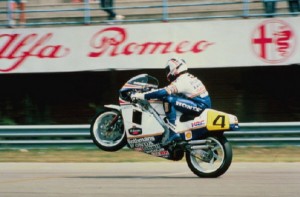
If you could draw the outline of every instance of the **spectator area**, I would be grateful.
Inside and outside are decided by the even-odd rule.
[[[167,18],[169,21],[176,20],[186,20],[214,18],[222,18],[245,17],[249,14],[258,15],[264,14],[264,9],[262,1],[258,0],[250,0],[249,8],[249,12],[245,12],[243,2],[242,0],[219,0],[215,1],[209,0],[175,0],[169,1],[167,9],[167,15],[163,15],[163,0],[115,0],[116,13],[126,16],[126,20],[123,22],[135,22],[158,21],[162,21]],[[90,15],[89,22],[88,23],[94,24],[105,22],[107,14],[101,10],[97,1],[93,1],[87,5],[83,3],[72,3],[72,0],[53,0],[49,1],[45,0],[29,0],[26,6],[26,16],[28,24],[41,23],[50,25],[51,23],[62,24],[70,23],[71,24],[81,24],[86,23],[83,16]],[[0,1],[0,7],[1,11],[0,18],[0,23],[3,24],[7,23],[7,17],[6,13],[7,7],[7,2]],[[277,2],[277,13],[283,12],[288,14],[288,4],[284,1]],[[84,11],[85,7],[89,8],[89,11]]]

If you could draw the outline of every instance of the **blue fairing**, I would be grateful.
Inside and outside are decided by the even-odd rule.
[[[237,124],[230,124],[230,130],[235,131],[235,130],[239,130],[239,125]]]

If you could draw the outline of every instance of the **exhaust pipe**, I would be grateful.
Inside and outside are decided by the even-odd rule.
[[[192,151],[193,150],[203,149],[207,149],[210,147],[207,145],[194,145],[196,146],[191,146]]]
[[[207,142],[211,142],[211,140],[192,140],[194,141],[189,141],[188,144],[191,145],[197,145],[206,144]]]

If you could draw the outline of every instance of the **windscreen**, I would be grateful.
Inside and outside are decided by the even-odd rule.
[[[133,92],[139,91],[140,92],[144,92],[149,91],[153,89],[157,89],[159,85],[159,83],[157,79],[147,74],[141,74],[132,78],[124,84],[124,86],[120,89],[119,93],[120,98],[124,100],[125,101],[130,101],[130,96],[132,93]]]
[[[158,88],[159,83],[157,79],[156,78],[151,76],[147,74],[142,74],[138,75],[130,79],[127,83],[128,84],[140,86],[145,87],[149,87]]]

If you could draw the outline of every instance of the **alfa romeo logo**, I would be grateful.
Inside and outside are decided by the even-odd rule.
[[[283,62],[292,55],[295,49],[296,43],[296,38],[295,34],[293,30],[288,23],[284,22],[285,21],[275,19],[271,19],[266,21],[262,23],[254,30],[251,41],[253,49],[255,53],[259,58],[265,62],[273,64]]]

